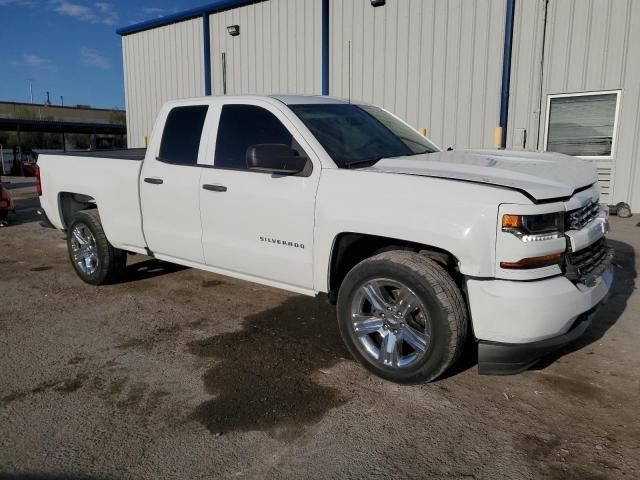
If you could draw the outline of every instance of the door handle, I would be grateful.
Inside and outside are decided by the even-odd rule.
[[[217,192],[225,192],[227,191],[227,187],[222,185],[208,184],[203,184],[202,188],[205,190]]]
[[[154,177],[146,177],[145,179],[144,177],[144,182],[151,184],[160,185],[158,184],[163,184],[163,179],[158,178]]]

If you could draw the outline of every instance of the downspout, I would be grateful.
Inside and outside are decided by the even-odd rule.
[[[506,148],[508,113],[511,64],[513,33],[515,0],[506,0],[506,17],[504,43],[502,77],[500,113],[500,120],[499,124],[501,128],[501,148]]]
[[[543,32],[542,39],[542,44],[541,51],[542,49],[540,64],[539,89],[538,117],[537,128],[536,150],[539,151],[540,147],[540,137],[543,103],[544,81],[545,51],[546,53],[546,38],[547,30],[548,12],[549,0],[544,0]]]
[[[204,79],[204,92],[205,96],[211,96],[211,43],[210,36],[209,15],[206,13],[202,15],[203,23],[203,33]]]
[[[322,91],[322,95],[329,95],[329,0],[322,0],[322,63],[321,67],[322,75],[322,80],[321,85]]]

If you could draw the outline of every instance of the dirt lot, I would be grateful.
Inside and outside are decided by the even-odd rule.
[[[20,213],[0,233],[0,478],[36,479],[283,478],[544,478],[571,479],[640,478],[640,299],[636,287],[640,233],[637,216],[628,220],[613,218],[611,238],[616,250],[616,279],[610,301],[582,340],[533,371],[506,377],[478,376],[472,349],[447,377],[429,385],[400,386],[374,378],[349,358],[338,335],[333,308],[317,300],[189,269],[178,268],[139,256],[130,257],[128,282],[100,288],[84,285],[71,270],[62,233],[39,227],[34,210],[38,204],[30,187],[12,189]]]

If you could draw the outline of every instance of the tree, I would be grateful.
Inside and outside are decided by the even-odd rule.
[[[126,113],[123,111],[114,110],[110,112],[108,122],[111,124],[125,125],[126,123]]]
[[[21,147],[22,152],[27,152],[33,149],[53,149],[62,148],[61,135],[54,133],[32,132],[20,132],[20,142],[18,142],[18,134],[16,130],[9,132],[0,132],[0,143],[5,148],[12,148]],[[35,120],[39,119],[35,111],[24,108],[17,108],[11,117],[19,120]],[[55,121],[54,117],[49,115],[41,118],[42,120],[49,121]]]

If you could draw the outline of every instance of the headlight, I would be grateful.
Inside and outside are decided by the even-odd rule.
[[[505,214],[502,218],[502,231],[511,233],[524,242],[542,241],[560,238],[564,235],[564,212],[558,212],[556,213],[534,215],[519,215]]]

